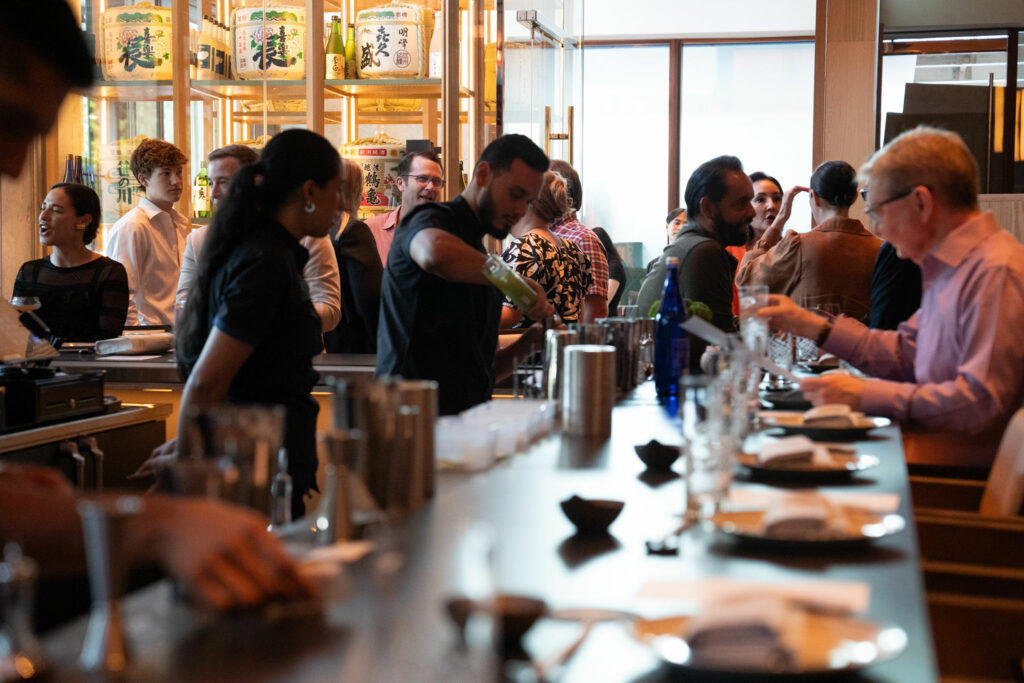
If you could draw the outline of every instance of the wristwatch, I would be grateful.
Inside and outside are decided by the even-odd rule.
[[[834,318],[827,318],[824,326],[819,333],[814,343],[820,348],[826,342],[834,326]]]

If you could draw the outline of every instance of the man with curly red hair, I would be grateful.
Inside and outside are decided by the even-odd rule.
[[[172,207],[180,198],[184,188],[183,168],[188,158],[175,146],[165,141],[151,138],[145,140],[133,151],[130,162],[132,172],[146,193],[134,208],[119,219],[111,228],[107,237],[105,252],[108,257],[123,264],[128,274],[130,297],[126,326],[164,326],[173,324],[175,294],[189,226],[189,220]]]

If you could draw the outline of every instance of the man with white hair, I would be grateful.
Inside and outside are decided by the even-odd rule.
[[[1000,228],[992,214],[978,209],[978,165],[958,134],[920,126],[897,137],[872,156],[860,170],[867,215],[872,221],[872,231],[922,268],[923,294],[920,309],[895,331],[871,330],[849,318],[827,320],[797,307],[787,297],[772,295],[771,305],[760,312],[777,327],[818,341],[818,345],[873,376],[866,379],[840,373],[803,381],[802,389],[812,403],[842,403],[870,414],[891,417],[904,423],[906,456],[910,463],[981,468],[990,466],[1007,423],[1024,398],[1024,346],[1017,337],[1024,324],[1024,247],[1010,234]]]

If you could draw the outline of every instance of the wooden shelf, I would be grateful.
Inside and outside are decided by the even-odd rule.
[[[428,99],[439,99],[442,94],[441,79],[360,79],[338,80],[325,80],[325,95],[334,97]],[[172,82],[167,80],[157,81],[105,81],[91,88],[77,91],[84,96],[101,99],[127,101],[170,100],[173,93]],[[190,81],[191,91],[194,98],[217,98],[258,99],[263,97],[264,80],[197,80]],[[276,99],[305,99],[305,80],[278,80],[266,80],[267,92]],[[471,89],[464,87],[460,89],[460,96],[466,98],[474,96]]]

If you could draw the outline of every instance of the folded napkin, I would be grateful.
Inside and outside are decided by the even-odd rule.
[[[655,600],[658,605],[679,612],[681,607],[667,605],[668,601],[688,603],[688,611],[695,613],[704,606],[732,599],[756,597],[770,595],[797,602],[813,604],[837,610],[858,613],[867,611],[870,604],[870,585],[864,582],[814,580],[802,581],[749,581],[718,577],[696,579],[649,580],[643,583],[636,594],[637,598]]]
[[[825,540],[845,538],[852,536],[852,531],[841,508],[832,501],[824,496],[813,493],[802,492],[782,495],[766,509],[763,519],[764,537],[791,540]]]
[[[782,672],[793,669],[795,648],[800,645],[805,628],[803,612],[790,601],[778,596],[768,595],[709,604],[706,609],[689,621],[683,635],[691,649],[692,662],[695,666],[736,671]]]
[[[96,355],[127,354],[145,354],[162,353],[168,351],[172,348],[174,338],[173,334],[165,332],[135,334],[97,341],[95,345]]]
[[[779,439],[765,444],[760,450],[757,459],[759,464],[783,466],[805,464],[821,467],[827,467],[835,464],[827,446],[815,443],[806,436],[799,435]]]
[[[821,494],[837,505],[863,508],[870,511],[880,513],[892,513],[898,510],[900,502],[900,495],[895,493],[831,492],[827,494]],[[780,497],[786,495],[783,491],[768,487],[748,485],[730,487],[728,502],[730,510],[747,509],[767,509]]]
[[[803,413],[803,424],[808,427],[841,428],[852,427],[863,417],[862,413],[853,411],[847,404],[827,404],[810,409]]]

